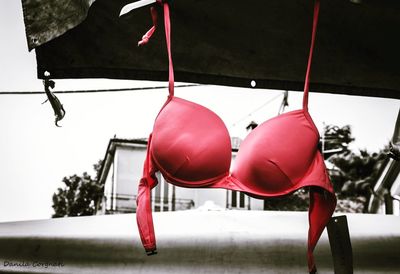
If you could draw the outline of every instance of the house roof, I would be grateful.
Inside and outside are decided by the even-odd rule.
[[[113,138],[109,141],[105,155],[103,159],[99,174],[99,182],[104,183],[107,178],[108,173],[112,163],[113,163],[114,158],[116,149],[118,146],[128,147],[147,146],[148,141],[147,138],[131,139],[127,139]]]

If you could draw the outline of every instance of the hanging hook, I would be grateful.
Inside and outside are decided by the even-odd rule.
[[[50,88],[54,89],[55,85],[54,81],[50,79],[50,73],[46,71],[44,74],[44,78],[43,83],[46,95],[47,95],[47,99],[42,104],[47,103],[45,102],[49,101],[53,109],[55,117],[55,125],[59,128],[58,121],[62,120],[65,115],[65,111],[62,104],[61,103],[57,97],[51,92]]]

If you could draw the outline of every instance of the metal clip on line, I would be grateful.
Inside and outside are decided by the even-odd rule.
[[[55,117],[55,124],[58,128],[59,127],[58,122],[63,119],[65,115],[65,111],[62,104],[61,103],[57,97],[51,92],[50,88],[54,89],[55,85],[54,81],[50,79],[50,73],[46,71],[44,74],[44,78],[43,83],[46,95],[47,95],[47,100],[42,103],[43,104],[48,101],[49,101],[53,109]]]

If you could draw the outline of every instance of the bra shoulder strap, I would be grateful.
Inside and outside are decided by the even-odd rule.
[[[315,0],[314,7],[313,24],[312,29],[312,33],[311,42],[308,60],[307,69],[306,73],[304,89],[303,100],[303,109],[308,111],[308,104],[309,84],[311,67],[313,52],[317,27],[319,14],[320,4],[320,0]]]
[[[171,33],[170,14],[168,2],[163,4],[164,12],[164,22],[165,28],[166,42],[168,54],[169,66],[169,93],[170,97],[174,97],[174,72],[172,59],[171,50]]]
[[[169,76],[169,96],[171,99],[174,95],[174,74],[172,58],[171,49],[171,32],[170,13],[169,6],[167,2],[162,2],[161,0],[157,0],[158,3],[162,4],[164,12],[164,25],[165,29],[166,43],[168,55],[169,71],[168,70]],[[158,19],[157,10],[153,7],[150,8],[153,24],[150,30],[146,33],[138,43],[138,47],[139,46],[147,44],[154,33],[156,29]]]

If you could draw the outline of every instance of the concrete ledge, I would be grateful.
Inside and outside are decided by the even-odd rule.
[[[153,213],[158,247],[158,255],[147,257],[140,242],[134,214],[81,217],[5,223],[0,223],[0,272],[49,273],[229,273],[307,273],[306,252],[308,221],[306,212],[229,211],[191,211]],[[347,214],[352,243],[355,273],[398,273],[400,266],[400,218],[395,216]],[[333,265],[327,236],[324,232],[315,252],[319,273],[333,273]]]

